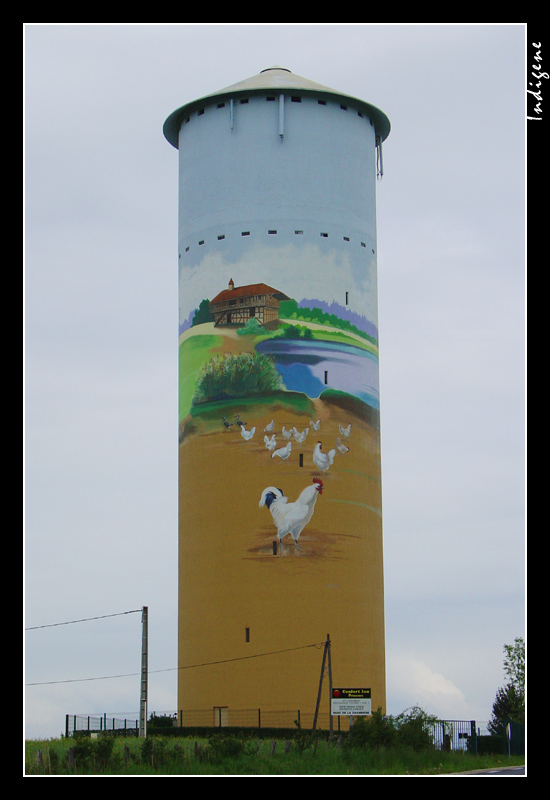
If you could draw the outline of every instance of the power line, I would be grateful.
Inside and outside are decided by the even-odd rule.
[[[325,645],[324,642],[301,646],[263,653],[234,658],[196,664],[179,667],[155,670],[149,671],[149,674],[153,674],[171,671],[177,671],[181,669],[189,669],[232,662],[267,656],[309,648],[313,647],[318,648]],[[31,683],[24,684],[28,686],[49,685],[56,684],[102,680],[125,677],[135,677],[142,673],[128,673],[126,674],[112,675],[92,678],[72,679],[54,681]]]
[[[137,609],[128,611],[105,615],[88,618],[69,621],[64,622],[25,628],[26,631],[40,629],[44,628],[61,626],[94,620],[101,619],[123,615],[141,612],[143,609]]]

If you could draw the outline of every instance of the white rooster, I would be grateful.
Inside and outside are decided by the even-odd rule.
[[[265,505],[270,512],[277,528],[277,534],[279,543],[289,532],[296,546],[299,547],[298,540],[301,533],[312,517],[317,497],[323,490],[323,482],[318,478],[313,478],[313,485],[306,487],[295,502],[289,503],[288,499],[280,489],[270,486],[263,490],[259,504],[260,509]]]
[[[249,431],[247,431],[243,424],[241,427],[241,435],[243,439],[248,440],[246,441],[251,440],[254,435],[256,428],[254,427]]]
[[[334,461],[336,450],[332,449],[327,453],[322,452],[322,443],[319,441],[315,447],[313,455],[313,460],[316,466],[323,472],[327,471]]]
[[[276,457],[276,456],[284,460],[288,459],[290,455],[292,447],[292,443],[290,440],[287,445],[272,452],[272,458]]]

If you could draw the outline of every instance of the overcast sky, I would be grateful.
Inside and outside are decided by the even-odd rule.
[[[178,361],[177,222],[178,153],[162,136],[163,121],[177,107],[276,65],[382,108],[393,126],[384,146],[384,178],[377,186],[380,371],[388,713],[399,713],[414,703],[443,718],[488,721],[497,689],[505,683],[502,646],[525,634],[525,418],[525,30],[523,25],[210,24],[31,24],[25,24],[25,628],[25,680],[25,698],[26,738],[56,737],[64,730],[65,714],[138,714],[142,605],[149,608],[149,712],[176,711],[177,645],[177,372]]]

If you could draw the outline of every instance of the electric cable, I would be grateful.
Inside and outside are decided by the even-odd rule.
[[[69,621],[25,628],[26,631],[40,629],[44,628],[61,626],[94,620],[101,619],[123,615],[141,612],[143,609],[137,609],[133,610],[111,614]]]
[[[181,670],[227,663],[272,655],[304,649],[313,647],[317,648],[324,646],[325,642],[312,644],[252,655],[190,665],[185,666],[155,670],[149,670],[148,675],[171,671],[177,671]],[[72,679],[30,683],[24,684],[27,686],[50,685],[55,684],[93,681],[125,677],[134,677],[142,674],[140,673],[129,673],[125,674],[111,675],[92,678]]]

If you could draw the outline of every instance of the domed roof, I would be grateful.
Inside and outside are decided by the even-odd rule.
[[[182,119],[197,109],[210,102],[227,100],[245,95],[262,94],[268,91],[281,92],[294,91],[315,96],[324,99],[338,99],[348,102],[352,102],[367,114],[372,121],[377,135],[384,141],[390,133],[390,122],[387,116],[379,109],[364,101],[342,93],[297,75],[284,67],[274,66],[263,70],[258,74],[219,91],[205,96],[182,106],[169,115],[164,124],[163,131],[168,142],[178,148],[178,134]]]

